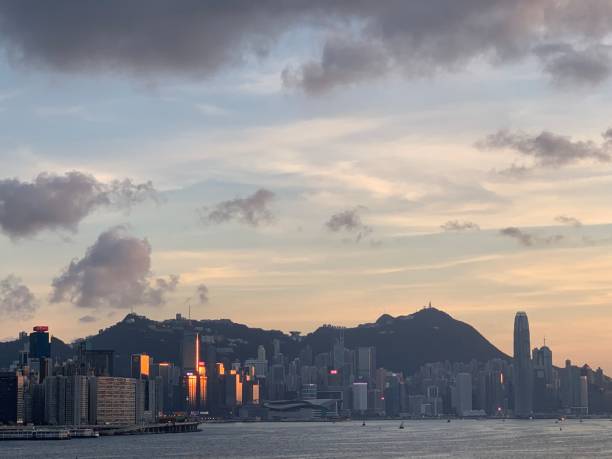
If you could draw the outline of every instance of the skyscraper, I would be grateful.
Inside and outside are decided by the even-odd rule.
[[[473,408],[472,391],[472,377],[470,373],[461,372],[457,374],[455,383],[456,399],[455,403],[456,407],[457,416],[465,416],[469,415]]]
[[[48,330],[48,326],[35,326],[29,336],[29,357],[32,358],[42,359],[51,357],[50,350],[50,342]]]
[[[135,379],[150,379],[151,360],[149,355],[145,354],[133,354],[131,357],[131,377]]]
[[[368,381],[372,380],[374,377],[376,369],[376,347],[359,347],[357,350],[357,374],[358,378]]]
[[[194,373],[197,371],[199,363],[199,353],[200,345],[198,333],[193,331],[185,331],[182,342],[182,359],[181,363],[183,373],[191,372]]]
[[[514,400],[514,409],[515,415],[521,417],[531,415],[533,410],[532,403],[532,393],[533,375],[531,358],[530,353],[530,341],[529,324],[526,312],[517,312],[514,324]]]

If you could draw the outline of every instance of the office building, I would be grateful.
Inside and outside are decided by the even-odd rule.
[[[194,331],[185,331],[183,336],[181,350],[181,364],[183,375],[189,372],[196,373],[198,368],[200,358],[199,357],[200,345],[199,334]]]
[[[374,377],[376,370],[376,347],[359,347],[357,350],[357,378],[361,380],[371,381]]]
[[[151,366],[152,360],[149,355],[145,354],[135,354],[131,356],[131,377],[135,379],[149,379],[151,372]]]
[[[49,334],[48,330],[48,326],[35,326],[29,336],[29,357],[32,358],[42,359],[51,357],[51,351]]]
[[[364,382],[357,382],[352,384],[352,407],[353,411],[360,413],[365,413],[368,409],[368,384]]]
[[[463,372],[456,375],[455,386],[455,392],[456,396],[455,405],[456,412],[458,416],[469,416],[472,411],[472,377],[470,373]]]
[[[514,393],[514,412],[516,416],[525,417],[532,415],[533,372],[532,368],[529,324],[527,316],[525,312],[517,312],[514,324],[514,357],[513,361]]]

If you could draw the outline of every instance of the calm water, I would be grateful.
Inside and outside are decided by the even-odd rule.
[[[127,457],[152,459],[162,457],[207,458],[223,457],[250,458],[329,458],[380,457],[391,458],[414,457],[475,457],[484,458],[521,457],[612,457],[612,422],[605,420],[565,421],[562,432],[553,420],[537,421],[456,421],[449,423],[442,421],[405,421],[405,429],[399,430],[399,422],[391,421],[369,422],[365,428],[359,422],[327,423],[269,423],[205,425],[202,432],[185,434],[173,434],[40,442],[0,442],[0,458],[108,458]]]

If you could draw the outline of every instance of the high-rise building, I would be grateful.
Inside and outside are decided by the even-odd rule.
[[[199,334],[194,331],[185,331],[183,336],[182,345],[182,356],[181,365],[183,374],[190,372],[195,374],[197,372],[200,356],[199,358],[200,345]]]
[[[130,378],[108,377],[91,377],[89,380],[89,398],[90,402],[89,409],[90,424],[135,424],[136,408],[136,380]]]
[[[151,362],[152,360],[149,355],[145,354],[133,354],[131,357],[131,377],[137,379],[150,379],[151,367]]]
[[[547,346],[545,345],[540,348],[534,348],[532,355],[533,364],[543,369],[545,378],[547,384],[552,384],[553,376],[553,371],[552,350]]]
[[[368,409],[368,383],[362,382],[355,382],[352,386],[352,409],[357,412],[361,413],[365,413]]]
[[[457,415],[462,416],[468,416],[472,410],[472,377],[470,373],[461,372],[456,375],[455,388],[456,399],[455,404]]]
[[[357,350],[357,376],[359,379],[370,380],[374,378],[376,369],[376,347],[359,347]]]
[[[81,342],[79,348],[79,355],[78,374],[85,376],[89,376],[112,377],[114,374],[114,351],[110,350],[90,349],[87,342]]]
[[[160,362],[158,365],[158,377],[159,381],[156,387],[156,390],[161,393],[162,401],[157,407],[162,408],[164,413],[171,413],[182,408],[178,404],[179,399],[180,375],[179,369],[169,362]]]
[[[589,403],[588,384],[588,380],[587,376],[583,375],[579,378],[580,384],[580,406],[579,406],[581,414],[588,415],[589,409]]]
[[[29,357],[32,358],[42,359],[51,357],[51,350],[48,330],[48,326],[35,326],[29,336]]]
[[[266,360],[266,351],[264,346],[263,345],[259,345],[258,347],[257,354],[257,360],[264,361]]]
[[[9,372],[0,372],[0,424],[23,424],[24,420],[24,402],[23,404],[24,381],[23,376],[17,372],[13,371]]]
[[[155,422],[158,417],[156,381],[149,379],[136,379],[135,384],[135,419],[138,424]]]
[[[517,312],[514,324],[514,358],[513,362],[514,366],[513,372],[514,382],[514,412],[516,416],[523,417],[531,415],[533,410],[532,396],[533,388],[533,372],[532,368],[529,324],[526,312]]]

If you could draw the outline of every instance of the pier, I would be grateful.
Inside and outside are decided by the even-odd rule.
[[[64,440],[86,438],[96,438],[100,436],[134,435],[151,434],[178,433],[197,432],[199,427],[199,422],[183,422],[179,423],[165,423],[134,425],[94,426],[89,426],[81,428],[77,428],[65,426],[54,428],[48,427],[36,428],[32,427],[10,428],[0,428],[0,441],[5,440]]]

